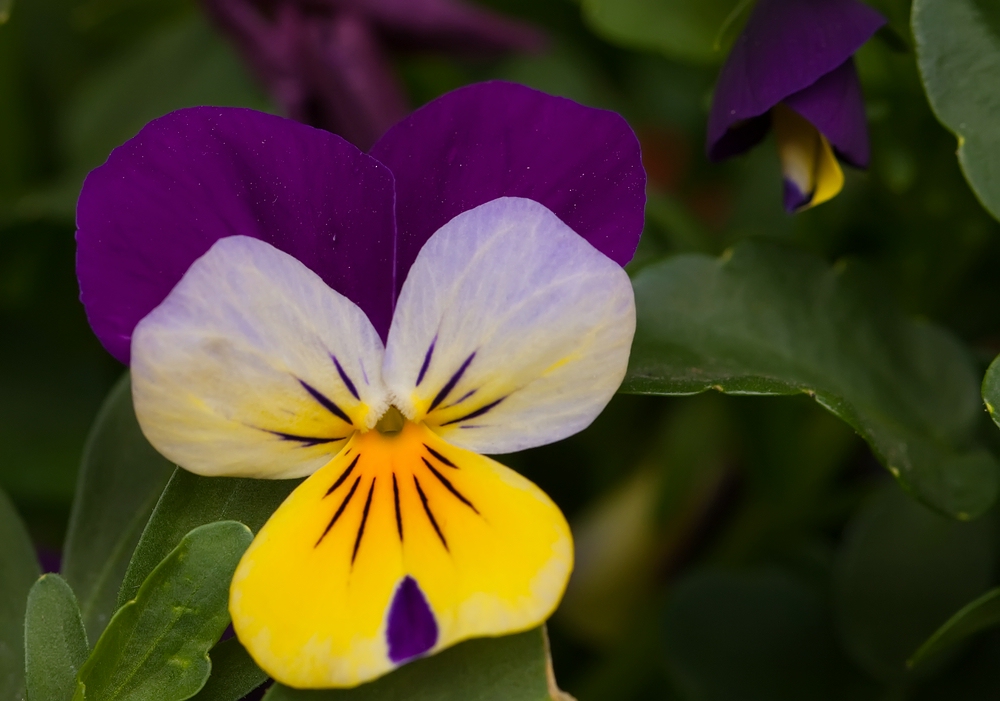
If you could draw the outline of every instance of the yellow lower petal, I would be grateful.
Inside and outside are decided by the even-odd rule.
[[[843,172],[827,139],[806,119],[784,104],[779,104],[772,111],[772,121],[777,139],[782,169],[787,187],[793,187],[799,196],[792,199],[786,198],[786,207],[791,210],[801,211],[830,200],[840,192],[844,183]]]
[[[407,421],[397,434],[382,434],[375,430],[357,434],[333,460],[298,487],[262,529],[238,566],[231,588],[230,610],[238,637],[264,671],[283,684],[300,688],[349,687],[375,678],[416,656],[432,653],[470,637],[506,634],[534,627],[550,615],[562,596],[572,565],[572,540],[565,518],[547,496],[531,482],[494,461],[450,445],[423,426]],[[397,613],[389,620],[395,599]]]

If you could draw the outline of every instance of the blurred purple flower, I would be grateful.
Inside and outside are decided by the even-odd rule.
[[[409,111],[405,95],[390,63],[389,54],[397,50],[427,50],[480,55],[539,50],[545,39],[536,29],[454,0],[202,0],[204,7],[219,29],[229,36],[254,73],[290,118],[337,133],[365,150]]]
[[[792,212],[826,201],[840,190],[844,178],[834,155],[856,167],[868,166],[869,146],[862,91],[852,56],[886,21],[877,11],[857,0],[759,0],[720,73],[708,123],[707,152],[715,162],[742,153],[761,141],[772,126],[776,131],[785,179],[785,208]]]
[[[61,565],[61,553],[57,550],[41,545],[37,545],[36,551],[40,568],[42,573],[59,573]]]

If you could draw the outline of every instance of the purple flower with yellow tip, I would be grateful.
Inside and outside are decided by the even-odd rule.
[[[842,189],[844,177],[837,157],[855,167],[866,167],[869,160],[869,144],[862,91],[852,56],[886,21],[879,13],[857,0],[759,0],[719,74],[708,124],[707,147],[709,158],[717,161],[742,153],[757,144],[774,127],[784,176],[784,206],[789,212],[805,209],[831,199]]]
[[[505,82],[472,85],[443,96],[396,125],[366,154],[331,133],[256,111],[206,107],[181,110],[150,123],[87,177],[78,206],[78,276],[90,324],[110,353],[131,365],[134,406],[144,434],[161,453],[195,474],[271,478],[307,477],[270,518],[244,556],[231,584],[230,609],[236,634],[259,665],[277,681],[300,688],[351,687],[469,637],[507,634],[536,626],[549,616],[561,598],[574,559],[570,531],[559,509],[534,484],[488,457],[553,442],[586,428],[608,402],[624,376],[635,324],[633,293],[622,266],[633,256],[643,222],[645,177],[636,138],[620,116]]]

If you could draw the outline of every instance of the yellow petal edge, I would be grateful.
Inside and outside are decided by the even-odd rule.
[[[830,200],[842,190],[844,182],[844,174],[828,141],[809,121],[784,104],[779,104],[773,109],[772,116],[784,177],[804,195],[808,196],[808,201],[795,211],[802,211]]]

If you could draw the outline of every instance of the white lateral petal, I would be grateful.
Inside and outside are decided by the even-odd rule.
[[[422,248],[403,285],[388,337],[383,376],[396,405],[412,420],[424,420],[434,431],[456,445],[476,452],[497,454],[549,443],[576,433],[590,424],[611,398],[624,377],[635,326],[634,294],[624,270],[580,237],[540,203],[520,198],[500,198],[461,214],[437,231]]]
[[[383,343],[364,313],[352,302],[329,287],[300,261],[257,239],[237,236],[220,240],[191,267],[164,301],[138,324],[132,338],[132,385],[136,413],[144,434],[161,453],[183,467],[198,474],[274,478],[291,478],[310,474],[325,464],[357,429],[372,427],[387,406],[387,394],[381,379]]]

